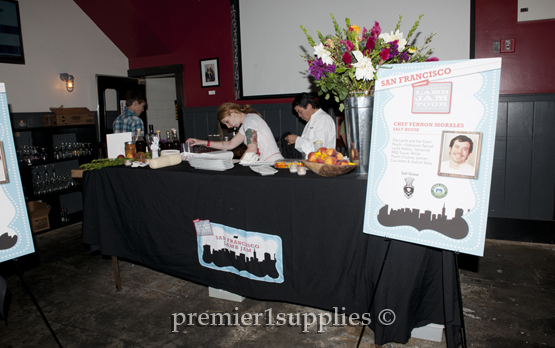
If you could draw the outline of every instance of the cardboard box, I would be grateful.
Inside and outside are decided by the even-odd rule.
[[[32,232],[34,233],[49,229],[50,228],[48,215],[51,208],[50,206],[43,202],[35,201],[30,201],[32,202],[27,202],[27,206],[31,228]]]
[[[77,179],[75,178],[79,179],[83,177],[83,169],[78,168],[76,169],[71,169],[71,174],[72,178]]]
[[[57,126],[57,117],[54,115],[43,115],[41,116],[42,122],[42,126],[45,127],[50,127]]]
[[[91,112],[88,108],[84,107],[79,107],[69,108],[62,107],[58,108],[49,108],[55,115],[46,115],[50,116],[50,120],[43,118],[43,126],[54,126],[75,125],[94,124],[95,121],[93,112]],[[49,125],[45,125],[45,120],[46,122]]]

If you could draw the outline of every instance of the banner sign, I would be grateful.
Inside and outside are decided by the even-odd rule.
[[[255,232],[250,232],[211,222],[207,220],[195,220],[194,222],[197,233],[198,251],[199,261],[202,266],[221,271],[230,272],[254,280],[269,282],[280,283],[284,282],[282,248],[282,239],[278,236]]]
[[[34,246],[20,176],[8,107],[4,83],[0,83],[0,262],[2,262],[23,256],[34,252]]]
[[[483,256],[488,210],[498,105],[501,58],[457,61],[432,62],[383,66],[379,71],[376,83],[364,228],[365,233],[474,255]]]

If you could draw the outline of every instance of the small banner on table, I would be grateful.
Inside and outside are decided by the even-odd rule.
[[[498,105],[501,58],[457,61],[433,62],[384,66],[379,70],[375,96],[364,228],[365,233],[479,256],[483,255],[488,210]]]
[[[282,247],[282,241],[279,236],[256,232],[246,231],[216,223],[212,223],[208,220],[198,220],[194,221],[197,237],[199,261],[202,266],[220,271],[230,272],[253,280],[276,283],[284,282]]]

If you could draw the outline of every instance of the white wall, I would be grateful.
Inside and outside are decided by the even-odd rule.
[[[127,76],[128,60],[122,53],[72,0],[19,0],[20,13],[25,61],[25,65],[11,64],[0,64],[0,81],[5,83],[7,97],[11,112],[48,112],[50,107],[63,105],[67,107],[87,107],[92,111],[96,111],[97,105],[95,74]],[[73,92],[67,92],[65,85],[59,78],[60,72],[72,74],[75,79],[75,88]]]
[[[175,102],[176,98],[175,77],[169,78],[148,78],[146,81],[146,94],[148,105],[147,116],[148,120],[148,124],[153,124],[154,131],[159,130],[161,131],[161,135],[165,138],[167,129],[168,131],[172,128],[178,129],[178,122],[175,118]],[[148,130],[148,126],[144,128]]]
[[[422,33],[417,42],[422,47],[424,38],[433,32],[437,33],[429,47],[434,49],[433,55],[444,61],[451,60],[468,59],[470,50],[470,0],[429,0],[423,1],[405,0],[389,1],[367,0],[326,0],[312,1],[284,0],[276,1],[240,0],[239,4],[243,96],[259,96],[289,94],[309,91],[311,84],[306,75],[309,66],[301,57],[306,51],[312,55],[314,51],[300,27],[304,26],[315,41],[319,42],[317,29],[325,36],[335,32],[330,14],[332,12],[341,30],[346,28],[345,18],[349,18],[352,24],[356,24],[369,30],[373,27],[374,21],[378,21],[383,32],[390,32],[394,30],[400,14],[402,17],[401,30],[405,38],[420,14],[424,14],[417,31]]]

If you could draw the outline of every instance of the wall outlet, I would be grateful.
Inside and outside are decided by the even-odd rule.
[[[511,53],[515,52],[515,39],[502,39],[500,44],[501,48],[500,52],[503,53]]]
[[[207,93],[209,93],[209,95],[215,95],[216,93],[216,91],[215,90],[211,90]]]

